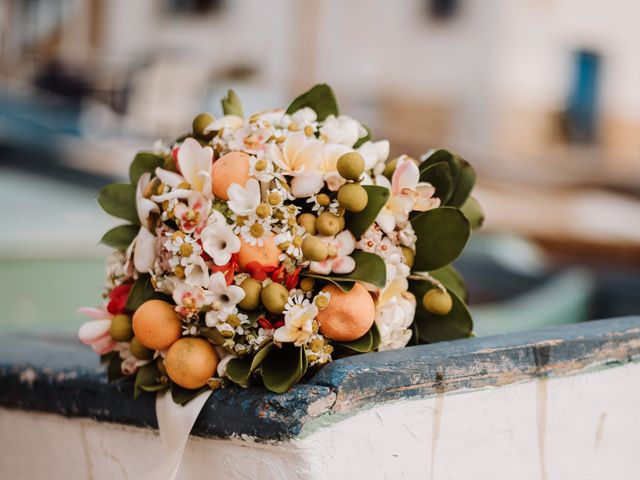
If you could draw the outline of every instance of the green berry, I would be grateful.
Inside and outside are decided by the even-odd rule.
[[[261,300],[266,309],[273,314],[282,314],[285,306],[288,300],[288,290],[282,284],[276,283],[272,283],[263,289],[261,293]]]
[[[328,254],[328,247],[327,243],[315,236],[308,236],[304,238],[301,247],[304,258],[311,261],[315,261],[319,262],[323,261],[327,258]]]
[[[297,219],[297,223],[305,229],[306,233],[313,235],[315,235],[316,231],[315,222],[316,218],[313,214],[309,213],[305,213],[300,215]]]
[[[262,284],[258,281],[252,278],[247,278],[239,285],[245,292],[245,296],[242,301],[237,305],[244,310],[254,310],[259,307],[260,301],[260,297],[262,290]]]
[[[365,209],[368,202],[368,194],[364,187],[356,183],[347,183],[340,188],[337,197],[339,204],[348,211],[353,212],[359,212]]]
[[[110,335],[114,340],[123,342],[130,341],[134,336],[132,324],[132,320],[130,316],[126,314],[118,314],[113,317],[110,328]]]
[[[334,236],[340,232],[344,227],[344,219],[330,212],[324,212],[320,214],[316,220],[315,226],[318,233],[324,236]]]
[[[196,137],[207,139],[211,139],[215,134],[215,132],[204,133],[205,128],[209,126],[214,121],[214,117],[208,113],[199,113],[194,119],[192,125],[193,132]]]
[[[140,343],[136,337],[133,337],[131,341],[130,348],[132,355],[138,359],[143,360],[148,360],[152,359],[155,351],[144,346]]]
[[[425,293],[422,300],[424,308],[429,312],[435,315],[444,316],[451,312],[453,306],[453,302],[449,293],[438,288],[433,288]]]
[[[364,171],[365,163],[363,157],[359,153],[354,151],[345,154],[340,157],[337,162],[337,169],[339,174],[344,178],[348,180],[356,180],[361,176]]]

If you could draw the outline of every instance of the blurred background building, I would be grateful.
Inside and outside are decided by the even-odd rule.
[[[332,84],[343,111],[369,124],[376,138],[389,138],[393,154],[408,153],[417,156],[435,146],[448,146],[469,159],[480,173],[477,195],[487,213],[484,235],[478,237],[458,266],[469,278],[479,333],[640,312],[640,88],[640,34],[636,26],[640,5],[632,0],[617,0],[614,4],[592,0],[500,0],[306,1],[284,0],[3,0],[0,4],[0,199],[9,212],[0,228],[0,304],[8,305],[10,329],[71,330],[79,321],[72,307],[99,301],[103,250],[95,246],[103,230],[115,222],[100,212],[93,200],[99,186],[124,176],[134,151],[183,134],[198,111],[219,113],[218,100],[230,86],[239,93],[248,112],[280,106],[318,81]]]

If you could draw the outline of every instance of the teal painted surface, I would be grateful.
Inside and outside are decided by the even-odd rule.
[[[0,303],[3,313],[0,322],[0,333],[17,332],[43,333],[66,336],[74,336],[78,328],[86,318],[76,313],[79,306],[96,306],[101,303],[104,280],[104,261],[100,259],[35,259],[33,260],[0,260]]]

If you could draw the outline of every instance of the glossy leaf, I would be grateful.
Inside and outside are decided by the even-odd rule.
[[[205,391],[210,387],[204,386],[198,389],[186,389],[172,382],[171,381],[170,390],[171,394],[174,402],[180,405],[184,405],[201,393]]]
[[[432,165],[420,172],[420,182],[428,182],[436,188],[435,197],[439,198],[442,204],[446,205],[453,191],[454,185],[451,170],[448,163],[443,161]]]
[[[379,346],[381,339],[380,333],[378,328],[375,322],[372,326],[370,331],[373,337],[372,350],[376,350]]]
[[[236,358],[229,361],[227,365],[226,372],[228,378],[235,383],[243,387],[248,387],[250,377],[253,371],[260,366],[260,365],[274,346],[271,342],[257,352],[257,354],[252,358]]]
[[[345,223],[348,230],[358,239],[361,237],[374,222],[378,214],[387,203],[391,192],[386,188],[381,186],[367,185],[363,187],[367,191],[368,199],[368,203],[364,210],[356,213],[348,212],[345,215]]]
[[[413,267],[414,271],[432,271],[443,267],[454,261],[463,250],[470,236],[470,227],[469,222],[459,209],[449,207],[440,207],[422,213],[411,220],[417,238],[416,245],[416,254]]]
[[[461,210],[470,223],[472,230],[476,230],[480,228],[483,224],[485,219],[485,215],[484,211],[479,203],[473,196],[469,196],[465,203],[461,208]]]
[[[235,115],[244,118],[244,113],[241,101],[239,97],[234,90],[230,89],[225,97],[221,99],[222,108],[224,115]]]
[[[143,386],[154,386],[160,384],[160,372],[157,367],[155,362],[151,362],[138,368],[136,375],[134,386],[134,399],[136,398],[144,391]]]
[[[98,202],[104,211],[116,217],[128,220],[134,224],[140,224],[136,208],[135,195],[135,187],[129,184],[110,184],[102,189],[98,197]]]
[[[460,207],[465,203],[471,192],[475,184],[476,178],[476,173],[472,166],[466,160],[459,159],[459,166],[460,164],[459,172],[456,178],[456,184],[453,192],[447,204],[456,207]]]
[[[151,278],[149,274],[140,274],[130,291],[127,301],[126,308],[132,311],[137,309],[141,305],[148,300],[155,299],[168,299],[167,296],[155,290],[151,282]]]
[[[447,289],[453,300],[453,307],[449,314],[442,316],[432,314],[425,310],[422,304],[422,299],[425,293],[433,287],[428,281],[410,281],[410,291],[416,296],[417,302],[416,314],[414,322],[417,328],[417,334],[420,343],[430,343],[440,341],[452,340],[469,337],[472,331],[473,325],[471,316],[463,301],[459,298],[453,290]]]
[[[261,368],[263,382],[266,388],[275,393],[283,393],[300,380],[306,371],[307,365],[306,355],[303,347],[296,347],[292,344],[284,344],[282,348],[272,348],[262,363]]]
[[[374,347],[374,336],[370,328],[370,330],[358,339],[352,341],[346,342],[339,342],[335,344],[338,346],[343,347],[354,352],[361,353],[366,353],[372,351]],[[375,328],[375,326],[371,328]]]
[[[315,111],[317,115],[318,121],[322,121],[330,115],[339,116],[339,111],[338,106],[333,92],[329,86],[325,84],[318,84],[295,99],[286,110],[286,114],[291,114],[305,107],[309,107]]]
[[[437,149],[429,152],[421,157],[421,164],[418,166],[421,173],[433,165],[444,162],[449,166],[451,175],[454,182],[457,178],[459,171],[459,161],[453,153],[445,149]]]
[[[122,358],[116,353],[110,358],[107,370],[107,378],[109,383],[117,381],[125,376],[121,369]]]
[[[157,167],[162,167],[165,161],[163,157],[151,152],[143,152],[136,153],[136,155],[130,166],[129,171],[130,181],[133,186],[137,186],[139,179],[143,174],[148,172],[153,173]]]
[[[449,265],[440,269],[430,272],[430,275],[438,280],[447,288],[455,292],[463,301],[467,302],[467,291],[464,280],[460,274],[452,265]]]
[[[137,235],[141,227],[134,225],[122,225],[113,228],[104,234],[99,243],[118,249],[126,249],[131,243]]]
[[[356,263],[356,267],[354,271],[348,274],[340,275],[335,274],[327,275],[316,274],[307,272],[302,275],[304,276],[326,280],[333,283],[346,292],[350,291],[355,282],[367,283],[380,288],[384,287],[386,283],[386,268],[383,259],[375,254],[359,250],[355,250],[351,255],[354,259]]]

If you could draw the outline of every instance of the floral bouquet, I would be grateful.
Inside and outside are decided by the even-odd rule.
[[[192,131],[169,145],[158,143],[153,151],[137,153],[130,167],[130,183],[107,185],[97,199],[105,212],[130,222],[107,231],[101,242],[116,249],[108,259],[106,305],[101,309],[81,309],[93,319],[80,327],[80,341],[92,346],[107,365],[109,381],[134,377],[134,394],[170,389],[174,402],[183,404],[202,391],[234,384],[246,387],[257,381],[273,392],[283,392],[311,372],[341,356],[470,336],[473,330],[462,279],[450,264],[462,251],[473,229],[480,225],[483,213],[471,195],[476,173],[466,161],[445,150],[433,150],[418,160],[403,155],[388,162],[389,141],[373,141],[370,130],[354,119],[340,114],[330,87],[320,84],[296,98],[287,109],[261,112],[245,118],[238,96],[231,90],[222,101],[224,116],[217,118],[203,112],[194,119]]]

